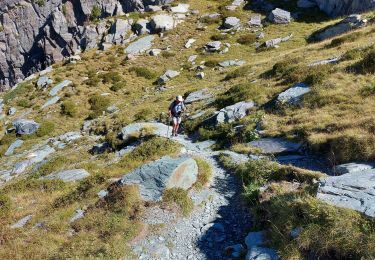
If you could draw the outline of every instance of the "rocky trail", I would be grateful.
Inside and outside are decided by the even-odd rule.
[[[245,249],[240,245],[244,240],[251,226],[250,214],[247,207],[244,206],[240,197],[242,187],[238,179],[232,174],[221,167],[216,159],[218,152],[212,151],[209,147],[213,142],[194,143],[186,137],[179,137],[172,139],[184,145],[188,154],[193,156],[198,155],[206,160],[211,164],[213,175],[212,181],[210,187],[206,188],[201,191],[191,194],[196,207],[191,215],[183,218],[171,217],[169,212],[155,211],[144,221],[149,224],[164,224],[166,228],[156,235],[152,234],[140,241],[134,244],[133,249],[140,259],[228,259],[232,257],[224,255],[224,251],[231,251],[230,247],[236,245],[237,253]]]

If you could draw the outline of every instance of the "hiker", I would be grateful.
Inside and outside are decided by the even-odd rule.
[[[178,95],[174,101],[170,104],[169,109],[169,115],[172,119],[173,121],[172,136],[177,136],[180,123],[181,123],[181,114],[186,111],[186,108],[184,103],[182,102],[184,101],[181,95]]]

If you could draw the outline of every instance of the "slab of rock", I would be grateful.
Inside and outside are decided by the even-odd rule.
[[[366,19],[362,19],[361,15],[350,15],[341,21],[333,25],[327,27],[312,34],[309,38],[310,41],[321,41],[338,36],[339,35],[343,34],[355,29],[361,28],[367,25],[367,21]]]
[[[14,115],[17,111],[18,110],[14,107],[10,107],[7,113],[10,117],[11,116]]]
[[[193,39],[192,38],[188,39],[188,40],[185,44],[185,48],[190,48],[195,41],[196,43],[196,39]]]
[[[188,62],[192,63],[197,59],[198,55],[191,55],[190,57],[189,55]]]
[[[42,105],[41,109],[43,109],[47,107],[57,103],[60,99],[60,97],[59,96],[55,96],[53,97],[46,102],[46,103]]]
[[[18,139],[12,143],[7,150],[4,155],[7,156],[9,156],[13,154],[14,150],[18,148],[22,145],[24,141],[20,139]]]
[[[42,179],[57,180],[61,180],[65,182],[71,182],[81,180],[91,175],[85,170],[83,169],[72,169],[74,170],[70,170],[60,171],[61,172],[51,174],[41,178],[44,178]]]
[[[205,75],[205,73],[203,72],[199,72],[194,76],[199,79],[204,79]]]
[[[225,18],[225,19],[223,23],[223,28],[226,29],[234,29],[239,27],[240,25],[240,19],[236,17],[229,17]]]
[[[253,27],[262,27],[261,16],[259,15],[255,15],[251,16],[249,21],[248,24]]]
[[[13,125],[17,134],[24,135],[29,135],[34,133],[39,129],[40,125],[34,121],[33,120],[21,119],[15,119],[17,120],[13,121]]]
[[[150,22],[151,31],[157,33],[167,31],[172,29],[176,26],[176,22],[175,22],[173,17],[169,15],[165,14],[161,14],[153,16]]]
[[[47,76],[42,76],[38,79],[37,83],[37,87],[42,88],[44,88],[52,84],[53,82],[54,81]]]
[[[371,217],[375,217],[375,169],[372,169],[349,173],[339,176],[334,176],[328,177],[320,181],[317,196],[317,198],[329,204],[339,207],[353,209]]]
[[[240,60],[227,60],[225,61],[219,62],[219,64],[218,65],[222,67],[238,66],[242,66],[242,65],[246,64],[246,61]]]
[[[307,85],[303,83],[299,83],[279,94],[276,100],[276,104],[280,106],[285,105],[290,105],[294,106],[299,105],[302,99],[302,97],[311,91],[311,88]]]
[[[340,61],[341,57],[336,57],[332,58],[323,60],[316,61],[309,64],[308,66],[312,66],[310,67],[321,65],[333,64],[337,64]]]
[[[213,96],[206,87],[205,89],[203,89],[193,92],[188,95],[184,101],[185,104],[190,104],[194,102],[196,102],[213,98]]]
[[[349,163],[338,165],[335,168],[335,172],[338,174],[343,174],[359,172],[370,170],[375,168],[375,163],[371,162],[353,162]]]
[[[218,114],[216,116],[216,120],[217,124],[222,123],[230,123],[240,119],[246,116],[249,109],[251,109],[255,107],[255,103],[252,101],[242,101],[230,106],[228,106],[220,110]]]
[[[187,4],[180,3],[176,6],[171,7],[171,12],[174,13],[180,13],[185,14],[189,12],[189,8],[190,6],[191,5]]]
[[[54,96],[57,95],[59,91],[60,91],[64,88],[72,84],[73,82],[69,80],[65,80],[63,81],[52,88],[49,93],[50,96]]]
[[[68,143],[74,140],[76,140],[82,137],[81,133],[77,131],[76,132],[72,131],[73,132],[68,132],[64,134],[59,136],[58,138],[57,136],[57,140]]]
[[[149,51],[149,55],[152,56],[157,56],[163,51],[160,49],[152,49]]]
[[[211,41],[213,42],[208,42],[204,47],[204,49],[208,52],[216,52],[220,51],[222,43],[219,41]]]
[[[198,173],[198,168],[195,160],[189,157],[172,158],[167,156],[156,161],[143,165],[132,172],[123,176],[119,183],[122,185],[128,185],[135,184],[139,186],[141,196],[144,201],[161,201],[163,192],[167,189],[176,188],[181,188],[186,190],[192,186],[196,182]]]
[[[131,30],[131,23],[127,20],[121,19],[117,19],[115,23],[112,26],[109,31],[109,33],[106,37],[105,41],[109,43],[120,44],[124,44],[129,37],[128,35]]]
[[[77,209],[75,213],[71,218],[69,222],[71,223],[75,222],[75,221],[80,219],[84,217],[85,211],[81,209]]]
[[[106,110],[109,114],[111,114],[115,113],[119,111],[119,108],[117,106],[113,105],[109,106]]]
[[[289,141],[286,140],[281,138],[261,138],[261,139],[250,142],[249,144],[254,147],[260,149],[263,154],[283,154],[294,153],[298,153],[302,145],[302,144]]]
[[[277,8],[273,10],[268,17],[269,20],[274,23],[279,24],[287,24],[291,22],[291,16],[290,12],[284,10],[279,8]]]
[[[32,215],[28,215],[18,221],[14,224],[10,226],[11,229],[15,229],[24,227],[28,222],[30,222],[33,216]]]
[[[168,130],[168,126],[164,124],[154,122],[156,123],[136,123],[128,125],[123,128],[122,129],[120,134],[123,140],[127,140],[128,138],[137,134],[143,129],[152,129],[152,131],[155,135],[163,137],[168,137],[167,134]]]
[[[127,48],[123,51],[127,54],[131,54],[134,55],[143,53],[150,49],[151,49],[153,41],[154,41],[155,37],[156,36],[151,35],[148,35],[133,42],[129,44]]]
[[[165,84],[165,83],[173,78],[178,77],[176,76],[180,75],[180,72],[172,70],[167,70],[163,75],[158,78],[158,84],[162,85]]]
[[[160,6],[154,5],[149,5],[147,6],[146,6],[145,10],[148,12],[157,12],[162,11],[162,8]]]

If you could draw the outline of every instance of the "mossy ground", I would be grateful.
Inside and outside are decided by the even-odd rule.
[[[82,55],[82,60],[75,64],[55,64],[52,74],[55,84],[67,78],[75,83],[60,92],[61,102],[42,110],[41,106],[50,98],[47,91],[38,90],[35,86],[35,80],[23,83],[15,89],[3,95],[6,109],[14,105],[20,112],[3,123],[2,128],[9,128],[11,120],[23,114],[45,125],[45,131],[25,139],[23,145],[15,151],[21,153],[53,136],[80,129],[84,120],[90,117],[96,117],[92,132],[107,135],[103,139],[111,142],[113,148],[121,147],[123,143],[116,137],[121,127],[135,121],[158,119],[177,94],[183,94],[206,87],[219,98],[209,107],[198,101],[189,107],[189,113],[200,110],[212,111],[238,101],[252,100],[257,102],[257,108],[239,122],[221,127],[219,132],[208,129],[201,130],[202,137],[230,140],[220,145],[245,153],[253,152],[244,144],[254,138],[255,125],[260,122],[267,136],[282,136],[307,142],[312,150],[328,155],[333,163],[357,160],[375,160],[375,115],[374,74],[372,70],[359,71],[358,65],[371,64],[373,57],[362,50],[373,44],[375,33],[373,24],[355,32],[350,32],[340,40],[309,44],[306,40],[314,31],[337,22],[314,12],[313,15],[303,12],[300,18],[288,25],[267,24],[264,28],[266,40],[293,34],[292,40],[279,44],[281,48],[259,51],[250,42],[249,31],[240,31],[221,41],[232,44],[227,54],[204,54],[200,48],[218,34],[219,20],[211,21],[204,32],[196,29],[197,16],[189,16],[185,22],[154,43],[154,48],[173,47],[170,52],[157,57],[145,55],[129,61],[124,60],[123,47],[118,46],[104,52],[88,51]],[[130,212],[114,212],[108,208],[89,208],[88,216],[72,227],[77,233],[73,238],[68,234],[71,227],[69,220],[76,209],[97,204],[96,193],[110,184],[112,178],[116,178],[142,164],[168,154],[175,155],[179,147],[167,140],[155,138],[145,139],[140,147],[118,161],[113,152],[93,156],[88,151],[97,142],[87,137],[58,152],[34,175],[15,180],[6,185],[0,197],[0,213],[7,212],[1,219],[0,258],[14,259],[29,256],[40,258],[73,256],[77,258],[120,258],[127,254],[126,241],[136,234],[141,225]],[[276,95],[291,86],[285,79],[268,74],[276,63],[288,60],[297,60],[294,65],[300,68],[302,80],[311,72],[305,66],[313,61],[342,55],[346,58],[327,72],[323,80],[317,82],[298,108],[286,108],[281,111],[269,111],[264,108]],[[298,243],[287,240],[275,244],[286,258],[302,251],[311,249],[319,253],[319,248],[329,246],[333,249],[344,236],[329,236],[318,245],[308,240],[318,229],[307,228],[306,239]],[[370,252],[373,236],[371,225],[360,216],[351,212],[328,208],[332,219],[346,221],[354,228],[353,237],[362,238],[362,245],[369,245]],[[240,68],[236,67],[219,70],[207,66],[204,79],[197,79],[194,71],[186,70],[188,56],[198,54],[197,64],[208,60],[213,66],[219,61],[234,59],[246,60],[246,65]],[[93,177],[80,183],[66,184],[50,181],[40,181],[37,177],[62,169],[83,168],[89,171]],[[327,207],[308,197],[303,197],[271,203],[271,208],[264,204],[263,210],[292,207],[308,207],[310,216],[305,223],[310,228],[319,209]],[[233,12],[222,11],[223,2],[190,0],[191,8],[199,10],[201,14],[218,12],[239,17],[244,25],[254,11],[240,10]],[[154,84],[157,75],[161,75],[168,69],[180,70],[184,68],[179,76],[168,82],[166,91],[158,91]],[[16,139],[16,135],[6,135],[0,142],[0,165],[10,165],[16,161],[3,156],[10,143]],[[22,230],[11,230],[8,225],[28,214],[33,214],[33,220]],[[280,172],[279,181],[290,181],[290,177],[303,176],[296,169],[284,168]],[[251,181],[245,191],[252,202],[261,183]],[[362,248],[343,250],[338,244],[338,253],[366,256]],[[118,106],[120,112],[111,115],[103,113],[107,104]],[[239,137],[231,130],[234,125],[246,125]],[[46,228],[39,230],[31,227],[40,220],[46,220]],[[182,47],[190,37],[197,40],[189,50]],[[290,230],[292,223],[277,222],[275,227]],[[199,122],[189,122],[188,130],[199,129]],[[335,228],[322,230],[326,232],[337,232]],[[105,225],[102,231],[97,229],[99,225]]]

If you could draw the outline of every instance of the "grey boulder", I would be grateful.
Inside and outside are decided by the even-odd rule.
[[[18,110],[14,107],[10,107],[7,113],[10,117],[11,116],[14,115],[17,111]]]
[[[82,169],[72,169],[74,170],[70,170],[60,171],[61,172],[51,174],[41,178],[44,178],[42,179],[57,180],[61,180],[65,182],[71,182],[80,180],[85,178],[89,176],[90,175],[86,170]]]
[[[284,10],[279,8],[277,8],[273,10],[268,17],[269,20],[274,23],[279,24],[287,24],[291,22],[291,16],[290,12]]]
[[[375,168],[375,163],[371,162],[350,162],[352,163],[341,164],[336,166],[335,168],[335,172],[339,174],[343,174],[359,172],[368,170],[373,169]]]
[[[22,145],[24,141],[20,139],[18,139],[12,143],[9,147],[5,153],[5,156],[9,156],[13,154],[14,150],[18,148]]]
[[[200,101],[210,99],[213,97],[209,90],[205,88],[205,89],[200,90],[193,92],[188,95],[184,101],[185,104],[189,104]]]
[[[133,28],[134,31],[137,35],[141,35],[145,34],[150,33],[149,25],[149,21],[145,19],[139,19],[138,21],[134,23]]]
[[[52,84],[53,82],[54,81],[47,76],[42,76],[38,79],[37,83],[37,87],[42,88],[44,88]]]
[[[225,61],[219,62],[219,66],[224,67],[237,66],[241,66],[245,64],[247,62],[243,60],[227,60]]]
[[[295,106],[299,105],[304,95],[305,95],[311,91],[311,88],[307,85],[303,83],[299,83],[279,94],[276,100],[276,104],[279,106],[286,105],[290,105]]]
[[[226,29],[234,29],[239,27],[240,25],[240,19],[236,17],[229,17],[225,18],[225,19],[223,23],[223,28]]]
[[[64,88],[72,84],[73,82],[69,80],[65,80],[63,81],[52,88],[49,93],[50,96],[55,96],[60,91]]]
[[[160,201],[165,190],[173,188],[181,188],[187,190],[197,181],[198,169],[196,161],[189,157],[172,158],[167,156],[156,161],[143,165],[132,172],[123,176],[119,183],[122,185],[130,185],[134,184],[139,186],[140,194],[143,200],[148,201]]]
[[[216,116],[216,120],[217,124],[222,123],[230,123],[240,119],[246,116],[249,110],[255,107],[255,103],[253,101],[245,102],[247,101],[242,101],[230,106],[228,106],[220,110]]]
[[[279,259],[279,258],[276,251],[273,249],[262,247],[253,247],[249,249],[245,257],[245,260],[275,260]]]
[[[300,149],[303,146],[299,143],[292,142],[281,138],[261,138],[261,139],[253,141],[248,144],[252,146],[253,147],[258,148],[264,154],[283,154],[294,153],[298,153]]]
[[[366,19],[362,19],[361,15],[350,15],[341,21],[335,24],[322,29],[316,32],[311,35],[309,40],[312,41],[321,41],[338,36],[339,35],[343,34],[355,29],[361,28],[367,25],[367,21]]]
[[[33,216],[32,215],[28,215],[24,217],[9,227],[12,229],[22,228],[24,226],[29,222],[30,222]]]
[[[190,5],[188,4],[187,4],[180,3],[176,6],[171,7],[171,12],[174,13],[184,14],[188,13]]]
[[[372,169],[349,173],[339,176],[334,176],[328,177],[320,181],[317,196],[317,198],[329,204],[334,206],[352,209],[371,217],[375,217],[375,176],[375,169]]]
[[[167,125],[160,123],[155,123],[157,122],[153,123],[136,123],[128,125],[123,128],[122,129],[120,134],[123,140],[126,140],[133,136],[135,136],[140,133],[141,129],[148,129],[152,131],[152,133],[158,136],[167,137],[168,127]]]
[[[148,35],[133,42],[129,44],[125,51],[126,54],[130,54],[134,55],[143,53],[150,49],[151,49],[153,41],[154,41],[155,37],[156,36],[150,35]]]
[[[162,32],[167,31],[172,29],[176,26],[176,22],[175,22],[173,17],[169,15],[164,14],[161,14],[153,16],[150,22],[150,25],[152,32]]]
[[[253,27],[262,27],[261,16],[259,15],[255,15],[251,16],[249,21],[248,24]]]
[[[129,33],[131,30],[131,21],[121,19],[117,19],[110,29],[105,41],[109,43],[120,44],[124,44],[129,37]]]
[[[53,97],[46,102],[47,103],[43,104],[41,108],[43,109],[57,103],[60,99],[60,97],[59,96],[55,96]]]
[[[333,16],[338,16],[351,14],[356,13],[360,13],[365,11],[370,10],[375,8],[375,1],[371,0],[314,0],[322,11],[326,12],[328,15]]]
[[[208,42],[204,47],[204,49],[208,52],[216,52],[220,51],[222,43],[219,41],[211,41],[213,42]]]
[[[160,76],[158,80],[158,84],[162,85],[164,84],[171,79],[177,77],[180,73],[180,72],[172,70],[168,70],[161,76]]]
[[[15,129],[17,134],[24,135],[29,135],[34,133],[39,129],[40,125],[34,121],[33,120],[21,119],[15,119],[17,120],[13,121],[13,125]]]

